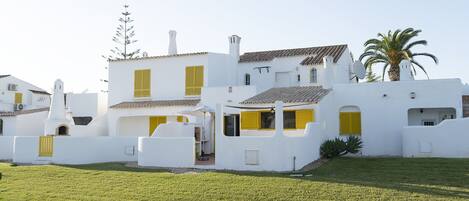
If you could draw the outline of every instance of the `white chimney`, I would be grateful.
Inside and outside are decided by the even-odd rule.
[[[399,65],[400,71],[400,81],[405,81],[414,80],[414,76],[412,70],[412,63],[408,60],[402,60]]]
[[[323,80],[322,86],[327,89],[333,88],[332,87],[335,81],[334,79],[335,79],[333,64],[333,57],[329,56],[324,56],[323,59],[324,72],[322,80]]]
[[[238,62],[240,54],[240,45],[241,37],[240,37],[236,35],[231,35],[233,36],[229,36],[229,54],[234,58],[236,62]]]
[[[177,53],[176,36],[177,32],[174,30],[170,30],[169,33],[169,40],[168,55],[176,55]]]

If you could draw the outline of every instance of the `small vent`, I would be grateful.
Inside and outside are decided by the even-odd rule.
[[[259,150],[245,150],[245,164],[248,165],[259,165]]]

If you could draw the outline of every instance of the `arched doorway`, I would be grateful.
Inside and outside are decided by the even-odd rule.
[[[61,126],[57,128],[57,135],[68,135],[68,127],[64,126]]]

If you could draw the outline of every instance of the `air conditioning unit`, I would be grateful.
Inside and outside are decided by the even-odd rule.
[[[17,86],[19,85],[15,84],[8,84],[8,90],[11,91],[17,91]]]
[[[15,104],[14,107],[14,111],[19,111],[23,110],[24,106],[23,104]]]

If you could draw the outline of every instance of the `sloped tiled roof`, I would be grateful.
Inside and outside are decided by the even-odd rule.
[[[343,53],[347,47],[347,45],[333,45],[331,46],[325,46],[302,48],[291,49],[275,50],[267,51],[251,52],[247,52],[240,56],[239,63],[248,62],[255,62],[270,61],[278,57],[303,56],[308,56],[301,63],[301,65],[308,65],[321,64],[324,56],[331,56],[334,58],[334,62],[337,62],[340,57]]]
[[[151,56],[143,57],[128,59],[120,59],[110,60],[111,62],[128,61],[138,60],[153,59],[165,58],[174,57],[190,56],[199,55],[204,55],[209,53],[207,52],[196,52],[192,53],[186,53],[171,55],[167,55]]]
[[[109,107],[115,109],[130,108],[148,108],[155,107],[176,106],[196,106],[200,101],[200,99],[185,99],[183,100],[164,100],[144,101],[124,102],[113,105]]]
[[[29,114],[36,113],[40,112],[49,111],[49,108],[40,108],[38,109],[23,110],[11,112],[0,112],[0,117],[19,116],[17,115]]]
[[[0,75],[0,78],[2,78],[10,76],[11,75]]]
[[[318,103],[322,98],[328,94],[330,90],[322,88],[321,86],[306,86],[302,87],[293,87],[273,88],[266,91],[250,98],[241,102],[240,104],[268,104],[275,103],[275,101],[281,101],[285,103]]]
[[[51,94],[45,91],[34,90],[30,89],[29,91],[31,91],[33,93],[47,95],[51,95]]]

